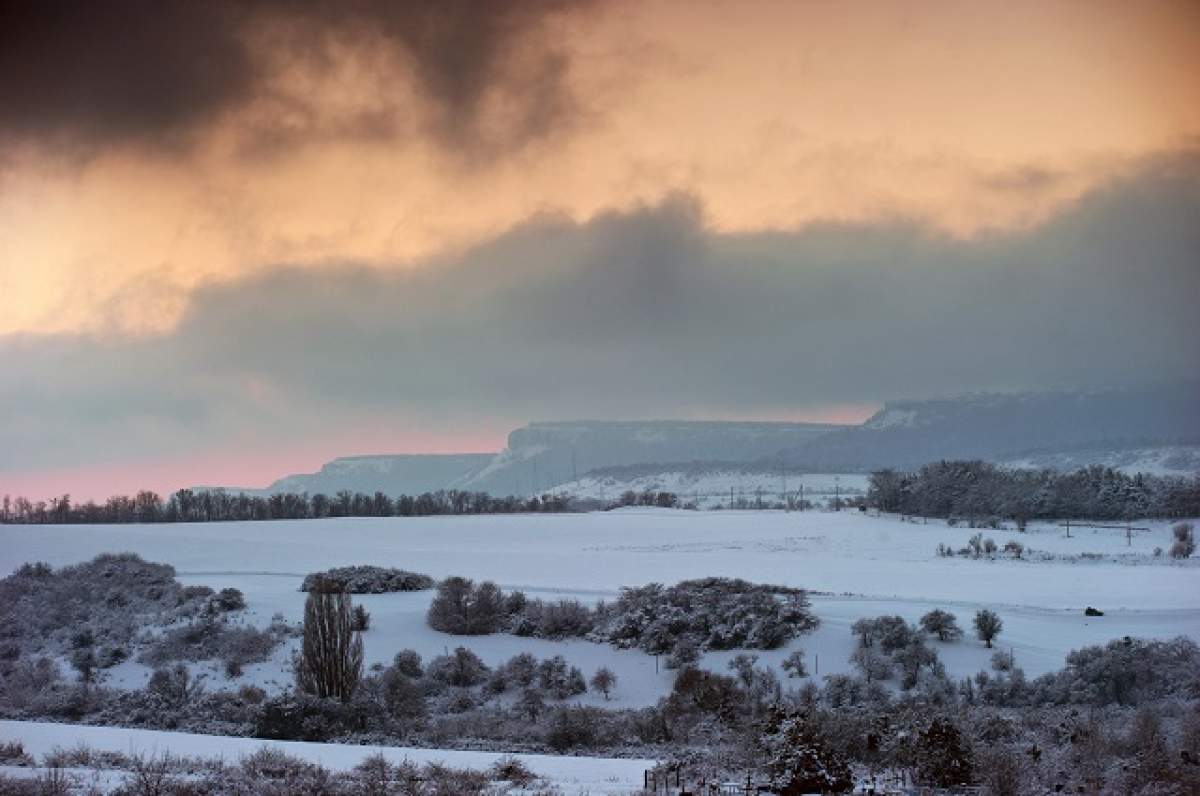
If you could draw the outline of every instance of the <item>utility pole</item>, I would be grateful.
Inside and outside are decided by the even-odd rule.
[[[841,506],[840,499],[840,476],[835,476],[835,492],[834,511],[840,511]]]
[[[788,495],[786,477],[786,470],[781,460],[780,474],[781,480],[782,496],[785,512],[790,510],[790,503]]]

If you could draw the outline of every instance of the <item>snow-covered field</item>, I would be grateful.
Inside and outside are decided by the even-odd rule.
[[[654,765],[654,761],[642,759],[575,757],[532,754],[505,755],[501,753],[297,742],[264,741],[255,739],[160,731],[33,722],[0,721],[0,741],[19,739],[26,752],[40,761],[51,752],[85,746],[92,750],[153,759],[167,755],[235,763],[265,747],[337,771],[351,770],[369,756],[380,753],[394,764],[408,761],[417,765],[440,763],[453,768],[486,770],[504,756],[520,759],[531,772],[569,794],[625,794],[637,789],[642,784],[644,771]],[[3,773],[20,775],[20,769],[8,768]]]
[[[327,520],[159,525],[0,527],[0,570],[10,571],[22,562],[40,560],[58,566],[88,559],[101,552],[134,551],[149,560],[173,564],[184,583],[241,588],[249,604],[246,621],[265,625],[277,611],[293,622],[301,618],[304,596],[298,589],[304,574],[338,565],[369,564],[400,567],[440,577],[456,574],[525,590],[532,596],[571,596],[586,600],[615,598],[621,587],[719,574],[802,587],[821,592],[812,599],[822,627],[783,649],[758,653],[762,662],[777,663],[798,645],[805,650],[813,674],[848,673],[852,642],[849,626],[858,618],[893,612],[913,621],[934,606],[952,610],[969,633],[965,640],[935,645],[950,675],[964,676],[989,667],[991,651],[969,636],[970,618],[979,607],[993,608],[1005,622],[997,645],[1012,652],[1030,677],[1060,667],[1069,650],[1123,636],[1200,638],[1200,566],[1153,556],[1155,547],[1170,548],[1169,523],[1151,522],[1127,544],[1124,530],[1074,527],[1070,539],[1055,525],[1032,525],[1028,532],[984,530],[999,546],[1012,539],[1045,556],[1042,560],[943,558],[934,553],[939,542],[959,549],[977,531],[936,521],[921,524],[851,512],[702,512],[653,509],[625,509],[606,513]],[[608,665],[620,678],[610,703],[590,692],[578,702],[616,707],[649,705],[669,690],[674,675],[645,654],[582,641],[555,642],[510,636],[456,637],[430,630],[423,620],[432,592],[355,596],[372,614],[371,629],[364,634],[367,664],[389,662],[398,650],[411,647],[428,659],[462,644],[494,665],[523,650],[544,657],[560,653],[589,676],[600,665]],[[275,688],[289,684],[287,647],[266,663],[247,667],[242,679]],[[141,685],[149,671],[128,661],[107,673],[109,685]],[[704,666],[722,670],[734,652],[713,652],[703,658]],[[1086,618],[1082,610],[1090,605],[1105,611],[1104,617]],[[225,676],[212,667],[209,687],[219,687]]]
[[[629,508],[605,513],[150,525],[5,527],[0,530],[0,569],[8,572],[24,561],[43,560],[59,567],[105,552],[131,551],[175,566],[183,583],[241,588],[250,606],[246,620],[265,625],[277,611],[293,622],[301,618],[304,595],[297,590],[304,574],[333,566],[364,563],[402,567],[440,577],[457,574],[526,590],[532,596],[570,596],[585,600],[614,598],[622,587],[718,574],[819,590],[813,602],[823,627],[795,641],[824,674],[850,671],[851,625],[859,617],[896,613],[913,620],[934,606],[953,610],[966,628],[978,607],[994,608],[1006,623],[1000,640],[1031,676],[1059,667],[1070,649],[1123,636],[1167,637],[1182,634],[1200,639],[1200,568],[1151,556],[1155,547],[1169,548],[1169,525],[1155,522],[1127,545],[1124,530],[1076,528],[1069,539],[1058,526],[1034,525],[1024,534],[1011,530],[982,531],[1001,546],[1010,539],[1057,558],[1045,561],[975,560],[935,556],[938,542],[960,548],[975,531],[934,521],[918,524],[853,512],[699,512]],[[430,630],[423,620],[432,592],[356,596],[372,614],[372,627],[364,636],[368,664],[389,662],[398,650],[411,647],[428,658],[463,644],[492,665],[524,650],[542,657],[560,653],[589,674],[603,663],[621,678],[612,705],[646,705],[668,691],[673,676],[647,655],[582,641],[556,642],[510,636],[456,637]],[[970,674],[989,665],[989,653],[975,640],[937,645],[950,674]],[[287,647],[266,663],[247,667],[246,678],[267,686],[287,684]],[[128,661],[109,673],[110,685],[137,685],[149,675],[144,666]],[[703,664],[719,669],[733,653],[710,653]],[[758,653],[763,661],[779,661],[790,649]],[[1097,619],[1082,615],[1089,604],[1107,612]],[[589,693],[582,701],[601,705],[603,698]],[[1084,553],[1104,555],[1100,561],[1079,558]]]

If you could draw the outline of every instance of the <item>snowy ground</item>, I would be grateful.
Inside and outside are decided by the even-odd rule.
[[[275,741],[158,731],[33,722],[0,721],[0,742],[19,740],[27,753],[39,760],[57,749],[69,750],[82,745],[96,751],[106,751],[151,758],[169,755],[234,763],[266,746],[332,770],[350,770],[371,754],[382,753],[393,763],[408,761],[418,765],[435,761],[457,769],[485,770],[504,755],[500,753]],[[553,784],[567,794],[625,794],[640,788],[644,771],[654,765],[654,761],[639,759],[576,757],[529,754],[515,754],[534,774]],[[21,769],[7,768],[3,773],[21,775]]]
[[[848,671],[852,640],[848,628],[858,618],[894,612],[913,621],[933,606],[952,610],[966,629],[980,606],[995,609],[1005,622],[999,642],[1031,676],[1060,667],[1070,649],[1128,635],[1147,637],[1200,636],[1200,568],[1151,556],[1155,547],[1169,548],[1169,524],[1150,522],[1151,532],[1136,532],[1129,547],[1123,530],[1075,528],[1069,540],[1058,526],[1034,526],[1027,532],[983,530],[1001,546],[1010,538],[1056,558],[1032,561],[943,559],[933,552],[939,542],[960,548],[975,531],[938,522],[918,524],[857,513],[710,512],[630,509],[594,514],[362,519],[136,526],[0,527],[0,571],[10,571],[24,561],[43,560],[59,567],[105,552],[131,551],[175,566],[183,583],[241,588],[249,602],[247,621],[265,625],[276,611],[295,622],[301,615],[304,595],[297,590],[304,574],[332,566],[365,563],[406,568],[439,577],[457,574],[526,590],[533,597],[571,596],[586,600],[615,597],[621,587],[718,574],[824,591],[812,600],[823,627],[785,649],[758,653],[763,662],[777,662],[798,645],[821,675]],[[427,659],[460,645],[471,648],[491,665],[524,650],[541,657],[561,654],[588,674],[607,664],[620,678],[610,706],[650,705],[668,690],[673,676],[648,655],[580,641],[555,642],[509,636],[455,637],[427,629],[423,617],[432,592],[355,597],[372,613],[372,627],[364,636],[368,664],[388,662],[401,648],[414,648]],[[990,652],[971,638],[937,647],[950,675],[967,675],[989,666]],[[277,688],[288,684],[286,647],[269,662],[248,667],[242,680]],[[108,672],[109,685],[140,685],[149,671],[129,661]],[[710,653],[702,664],[720,669],[734,653]],[[1082,611],[1090,604],[1107,612],[1102,618],[1086,618]],[[213,667],[209,684],[217,688],[225,677]],[[602,697],[588,693],[580,702],[606,705]],[[1102,555],[1099,561],[1081,558],[1084,553]]]

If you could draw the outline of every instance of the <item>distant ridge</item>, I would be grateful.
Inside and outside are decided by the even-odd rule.
[[[1194,472],[1200,461],[1200,384],[1188,384],[1104,390],[975,394],[949,398],[891,401],[861,425],[756,421],[617,421],[595,420],[534,422],[510,432],[505,449],[497,453],[350,456],[333,460],[314,473],[285,476],[262,490],[229,490],[261,494],[300,492],[333,494],[341,490],[398,495],[457,488],[503,495],[572,490],[588,474],[602,478],[605,484],[689,481],[701,476],[727,483],[759,481],[795,474],[865,473],[882,467],[909,468],[946,458],[978,458],[1009,465],[1074,469],[1092,464],[1161,474]]]

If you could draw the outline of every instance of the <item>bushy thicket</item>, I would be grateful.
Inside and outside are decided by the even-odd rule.
[[[28,498],[4,496],[0,501],[0,524],[82,524],[237,521],[258,521],[282,519],[310,519],[330,517],[372,517],[561,512],[573,511],[572,499],[563,493],[527,497],[492,497],[486,493],[457,490],[443,490],[393,498],[379,491],[371,495],[343,490],[335,495],[297,493],[279,493],[266,497],[241,493],[232,494],[220,489],[199,491],[183,489],[172,494],[165,500],[153,491],[141,491],[134,496],[116,495],[100,505],[94,502],[72,503],[69,494],[47,501],[32,502]]]
[[[974,519],[1007,518],[1020,522],[1030,519],[1081,518],[1097,520],[1118,520],[1143,517],[1175,518],[1200,516],[1200,476],[1127,475],[1111,468],[1095,466],[1068,473],[1051,470],[1011,469],[980,461],[943,461],[922,466],[917,472],[901,472],[887,469],[871,473],[867,498],[869,505],[891,512],[929,517]]]
[[[599,603],[594,609],[575,600],[529,600],[521,591],[506,594],[490,582],[477,583],[455,576],[441,582],[426,618],[433,629],[467,636],[505,631],[519,635],[555,639],[578,637],[658,654],[690,648],[697,650],[749,648],[773,649],[800,634],[817,628],[805,590],[716,577],[684,581],[669,587],[658,584],[623,589],[615,603]]]
[[[748,648],[773,650],[797,635],[814,630],[820,624],[811,611],[806,592],[801,589],[752,583],[739,579],[712,577],[681,582],[669,588],[659,584],[623,589],[618,599],[607,612],[591,636],[624,648],[637,648],[653,654],[668,652],[683,643],[694,645],[698,650]]]
[[[55,570],[43,563],[24,564],[8,577],[0,579],[0,658],[21,653],[53,652],[62,654],[84,649],[93,650],[100,665],[119,662],[129,656],[146,627],[164,626],[179,622],[198,620],[217,623],[227,614],[245,607],[244,598],[235,588],[218,593],[207,587],[184,587],[176,581],[172,566],[144,561],[134,553],[99,555],[92,561]]]
[[[302,591],[308,592],[322,583],[337,590],[355,594],[376,594],[396,592],[417,591],[433,588],[434,580],[427,575],[395,568],[390,568],[368,565],[337,567],[318,573],[311,573],[305,577],[301,587]]]

